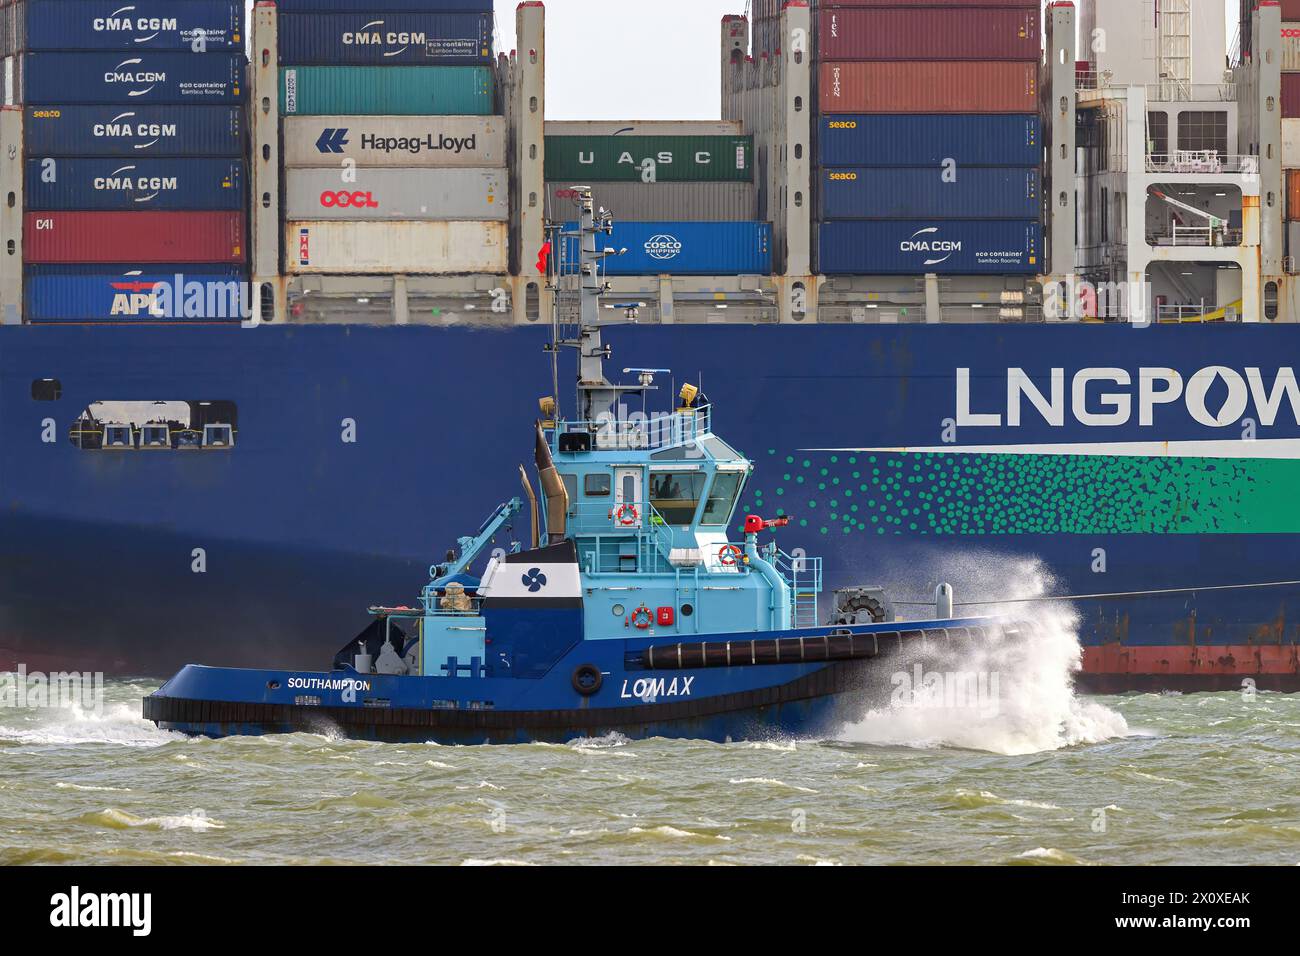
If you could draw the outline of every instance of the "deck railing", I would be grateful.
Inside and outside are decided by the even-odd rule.
[[[560,438],[567,434],[590,434],[593,450],[619,450],[652,451],[682,444],[711,434],[711,406],[704,406],[677,412],[648,414],[630,413],[626,419],[605,418],[594,421],[559,421],[554,431],[553,449],[560,451]]]

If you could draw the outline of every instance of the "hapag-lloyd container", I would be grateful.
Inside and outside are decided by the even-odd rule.
[[[283,122],[283,162],[286,167],[329,167],[337,170],[343,161],[352,160],[362,167],[454,167],[473,168],[504,167],[506,162],[506,126],[503,118],[492,116],[335,116],[287,117]]]
[[[285,217],[296,220],[451,220],[506,221],[509,209],[506,169],[485,169],[370,168],[360,167],[352,171],[347,182],[343,182],[341,169],[315,168],[288,169],[285,173]]]
[[[245,140],[245,127],[242,108],[234,106],[201,106],[141,105],[136,107],[90,106],[27,107],[24,116],[24,143],[28,157],[67,156],[173,157],[186,156],[233,157],[243,155]]]
[[[377,115],[490,115],[493,110],[493,81],[491,68],[483,66],[357,66],[351,67],[307,66],[280,68],[280,108],[283,115],[323,115],[346,114]]]
[[[1029,113],[1037,111],[1038,67],[1037,62],[957,61],[840,62],[823,62],[819,76],[819,99],[822,113]]]
[[[245,58],[242,53],[212,52],[197,54],[190,52],[124,51],[120,52],[38,52],[24,55],[23,95],[26,103],[36,105],[84,104],[201,103],[238,103],[243,102]]]
[[[818,225],[817,271],[826,275],[919,275],[1034,274],[1039,271],[1042,245],[1042,226],[1036,221],[996,220],[857,220],[825,222]]]
[[[570,180],[574,182],[611,181],[637,182],[752,181],[754,176],[752,136],[558,136],[546,135],[545,176],[548,181]]]
[[[1037,62],[1041,53],[1040,13],[1038,9],[982,9],[900,8],[823,9],[819,18],[818,46],[819,56],[828,60],[1024,60]]]
[[[893,166],[936,166],[952,159],[960,166],[1037,166],[1042,162],[1043,152],[1041,122],[1037,114],[853,114],[828,116],[820,118],[817,145],[817,163],[824,167],[866,165]]]
[[[24,218],[24,260],[31,263],[242,263],[246,256],[244,229],[246,211],[235,212],[89,212],[79,211],[27,212]]]
[[[616,220],[647,221],[753,221],[757,214],[757,187],[751,183],[725,182],[676,183],[581,183],[591,186],[594,203],[612,212]],[[546,183],[546,202],[544,213],[548,219],[567,220],[578,213],[573,186],[578,184],[561,182]]]
[[[287,271],[292,274],[334,273],[351,274],[427,274],[506,273],[508,266],[508,225],[503,222],[370,222],[290,221],[285,223],[285,259]]]
[[[384,64],[432,65],[490,63],[492,56],[492,15],[483,13],[377,12],[328,13],[318,11],[309,13],[281,13],[279,20],[279,57],[283,65]]]
[[[616,217],[612,234],[600,240],[607,246],[627,252],[606,258],[602,268],[607,275],[622,276],[676,274],[725,275],[729,274],[770,275],[772,270],[772,232],[770,224],[765,222],[640,222],[620,221]],[[564,238],[566,259],[575,262],[578,255],[577,237]],[[577,222],[566,223],[565,232],[577,232]]]
[[[921,167],[872,167],[828,168],[820,171],[820,208],[823,219],[1032,219],[1041,217],[1041,196],[1038,168],[961,167],[947,168],[936,165]]]
[[[25,51],[120,50],[191,50],[200,37],[207,51],[227,51],[243,49],[243,0],[57,0],[19,0],[0,9],[0,56]]]
[[[140,267],[99,267],[80,265],[36,265],[25,268],[24,291],[24,318],[31,323],[117,322],[144,323],[191,321],[196,322],[238,321],[247,295],[242,288],[246,276],[239,267],[175,263]]]
[[[246,205],[245,171],[243,159],[177,158],[47,158],[27,160],[25,194],[26,208],[30,210],[244,210]]]

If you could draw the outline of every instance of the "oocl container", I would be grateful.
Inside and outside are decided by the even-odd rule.
[[[745,136],[545,136],[545,174],[546,180],[650,182],[753,181],[753,139]]]
[[[765,222],[632,222],[615,220],[612,234],[600,240],[608,247],[627,250],[623,255],[605,257],[602,269],[607,275],[622,276],[671,274],[728,275],[740,274],[769,275],[772,270],[772,234],[770,224]],[[565,255],[569,262],[576,262],[578,255],[577,236],[565,239]],[[577,231],[575,222],[567,224],[565,232]]]
[[[596,205],[611,211],[616,220],[645,221],[741,221],[754,220],[757,214],[757,191],[754,184],[725,182],[691,183],[580,183],[591,186]],[[545,215],[550,219],[566,220],[578,213],[573,186],[578,184],[561,182],[547,183]]]
[[[344,160],[352,160],[362,167],[504,167],[506,159],[506,135],[504,119],[492,116],[334,116],[288,117],[283,122],[283,160],[286,167],[328,167],[337,169]]]
[[[239,0],[61,0],[19,0],[0,11],[0,52],[5,55],[25,51],[120,50],[195,50],[195,44],[201,41],[204,50],[237,50],[243,47],[244,4]]]
[[[1037,62],[967,61],[901,61],[897,62],[826,62],[821,65],[819,77],[819,101],[823,113],[1028,113],[1037,111],[1038,67]]]
[[[350,181],[343,181],[344,170],[323,168],[288,169],[285,174],[285,216],[295,220],[457,220],[506,221],[509,209],[506,171],[502,169],[361,168],[351,170]]]
[[[280,68],[280,108],[284,115],[362,114],[367,115],[489,115],[493,108],[493,82],[490,68],[482,66],[425,67],[421,66],[354,67],[307,66]]]
[[[47,157],[27,160],[25,194],[26,208],[30,210],[244,210],[246,202],[245,173],[243,159],[175,158],[85,158],[75,159]]]
[[[144,211],[122,212],[27,212],[24,218],[24,259],[32,263],[203,263],[241,263],[246,255],[244,235],[245,211],[235,212],[162,212]]]
[[[239,321],[251,308],[245,273],[236,267],[176,263],[139,268],[74,265],[33,265],[25,269],[25,320],[35,323],[117,322],[143,323]]]
[[[899,8],[824,9],[819,16],[818,51],[821,58],[834,60],[1038,60],[1041,51],[1040,14],[1039,9],[953,9]]]
[[[1037,166],[1043,161],[1041,121],[1036,114],[856,114],[827,116],[820,118],[817,145],[817,160],[823,166],[879,165],[884,166],[917,166],[938,165],[951,159],[961,166]]]
[[[174,157],[192,155],[216,157],[242,155],[246,143],[242,108],[232,106],[176,106],[142,105],[129,108],[117,106],[74,106],[28,107],[24,115],[24,144],[28,156],[119,156]]]
[[[330,273],[341,274],[428,274],[505,273],[508,266],[508,225],[503,222],[367,222],[291,221],[285,223],[285,258],[287,272],[294,274]]]
[[[1000,220],[862,220],[825,222],[818,226],[817,271],[825,275],[919,275],[1034,274],[1039,271],[1042,242],[1040,223],[1032,221]]]
[[[86,104],[201,103],[238,103],[243,101],[245,59],[242,53],[211,52],[202,54],[182,52],[130,51],[124,52],[38,52],[25,55],[23,90],[26,103],[35,105]]]
[[[431,65],[489,63],[492,57],[492,15],[480,13],[415,13],[385,12],[317,13],[282,13],[279,19],[279,55],[281,63],[291,65],[376,64]]]
[[[859,167],[823,169],[820,174],[820,206],[823,219],[908,219],[931,218],[962,219],[1029,219],[1042,217],[1039,172],[1036,168],[948,167],[935,166],[905,168]]]

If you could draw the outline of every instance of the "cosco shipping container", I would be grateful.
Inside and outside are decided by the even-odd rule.
[[[574,182],[609,181],[642,182],[753,181],[753,139],[746,136],[545,136],[545,176],[548,181],[570,180]]]
[[[244,210],[246,205],[244,160],[196,158],[173,159],[141,158],[126,160],[115,158],[48,158],[27,160],[25,190],[26,208],[30,210]]]
[[[830,168],[820,171],[820,208],[823,219],[1031,219],[1041,217],[1040,173],[1036,168],[954,167],[935,166],[907,168],[873,167]]]
[[[117,52],[42,52],[25,54],[23,94],[26,103],[36,105],[60,105],[66,103],[97,104],[190,103],[238,103],[243,101],[245,60],[243,53],[210,53],[140,51],[126,57]]]
[[[337,169],[344,160],[353,160],[361,167],[503,167],[506,163],[506,127],[504,119],[494,116],[334,116],[287,117],[283,122],[283,160],[286,167],[328,167]]]
[[[365,168],[361,166],[347,182],[342,181],[339,169],[317,168],[288,169],[285,173],[285,217],[296,220],[457,220],[506,221],[509,209],[506,169]]]
[[[1040,269],[1042,243],[1041,226],[1035,221],[997,220],[879,220],[825,222],[818,226],[817,270],[824,275],[917,275],[1036,274]]]
[[[1038,62],[966,61],[882,61],[878,62],[823,62],[819,75],[819,100],[822,113],[1029,113],[1037,111]]]
[[[280,68],[280,111],[286,115],[362,114],[367,115],[486,115],[493,113],[493,82],[491,68],[482,66],[425,67],[421,66],[370,66],[348,67],[308,66]]]
[[[370,12],[283,14],[279,18],[279,62],[288,65],[389,64],[430,65],[490,63],[492,56],[492,18],[491,14]]]
[[[119,106],[83,106],[27,107],[24,117],[24,145],[28,157],[66,156],[173,157],[186,156],[233,157],[243,155],[245,142],[243,110],[234,106],[198,106],[143,105],[126,109]]]
[[[629,276],[671,274],[682,275],[770,275],[772,270],[772,232],[769,222],[644,222],[616,221],[612,234],[601,239],[606,246],[621,250],[626,249],[624,254],[605,258],[601,269],[610,276]],[[571,263],[578,259],[577,236],[564,239],[566,260]],[[565,232],[577,232],[577,222],[566,224]]]
[[[936,166],[951,159],[960,166],[1038,166],[1043,160],[1041,121],[1036,114],[860,114],[827,116],[820,118],[817,145],[817,163],[822,166]]]
[[[25,269],[25,319],[34,323],[118,322],[131,323],[237,321],[246,315],[248,305],[245,276],[238,267],[176,263],[138,268],[111,268],[76,265],[36,265]]]
[[[508,225],[503,222],[366,222],[290,222],[285,223],[285,258],[287,271],[292,274],[332,273],[353,274],[427,274],[506,273],[508,266]]]
[[[831,60],[1038,60],[1041,52],[1039,9],[960,9],[884,7],[851,9],[824,9],[819,16],[818,50],[821,58]]]
[[[722,182],[668,183],[590,183],[595,204],[613,212],[615,220],[643,221],[753,221],[757,215],[757,189],[753,183]],[[546,206],[544,212],[548,219],[567,220],[577,214],[573,186],[579,183],[546,183]]]
[[[244,224],[247,212],[165,212],[143,211],[122,212],[80,211],[27,212],[24,218],[24,258],[29,263],[242,263],[246,256]]]
[[[192,51],[200,39],[206,51],[243,49],[243,0],[31,0],[19,0],[0,9],[0,54],[7,55],[23,51],[172,50]]]

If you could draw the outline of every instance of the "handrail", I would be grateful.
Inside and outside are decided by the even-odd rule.
[[[708,436],[712,433],[711,406],[705,405],[699,407],[671,412],[645,414],[633,412],[623,419],[604,418],[593,421],[557,421],[553,427],[552,448],[559,453],[561,436],[568,434],[586,434],[592,436],[592,450],[623,450],[652,451],[682,444]]]

